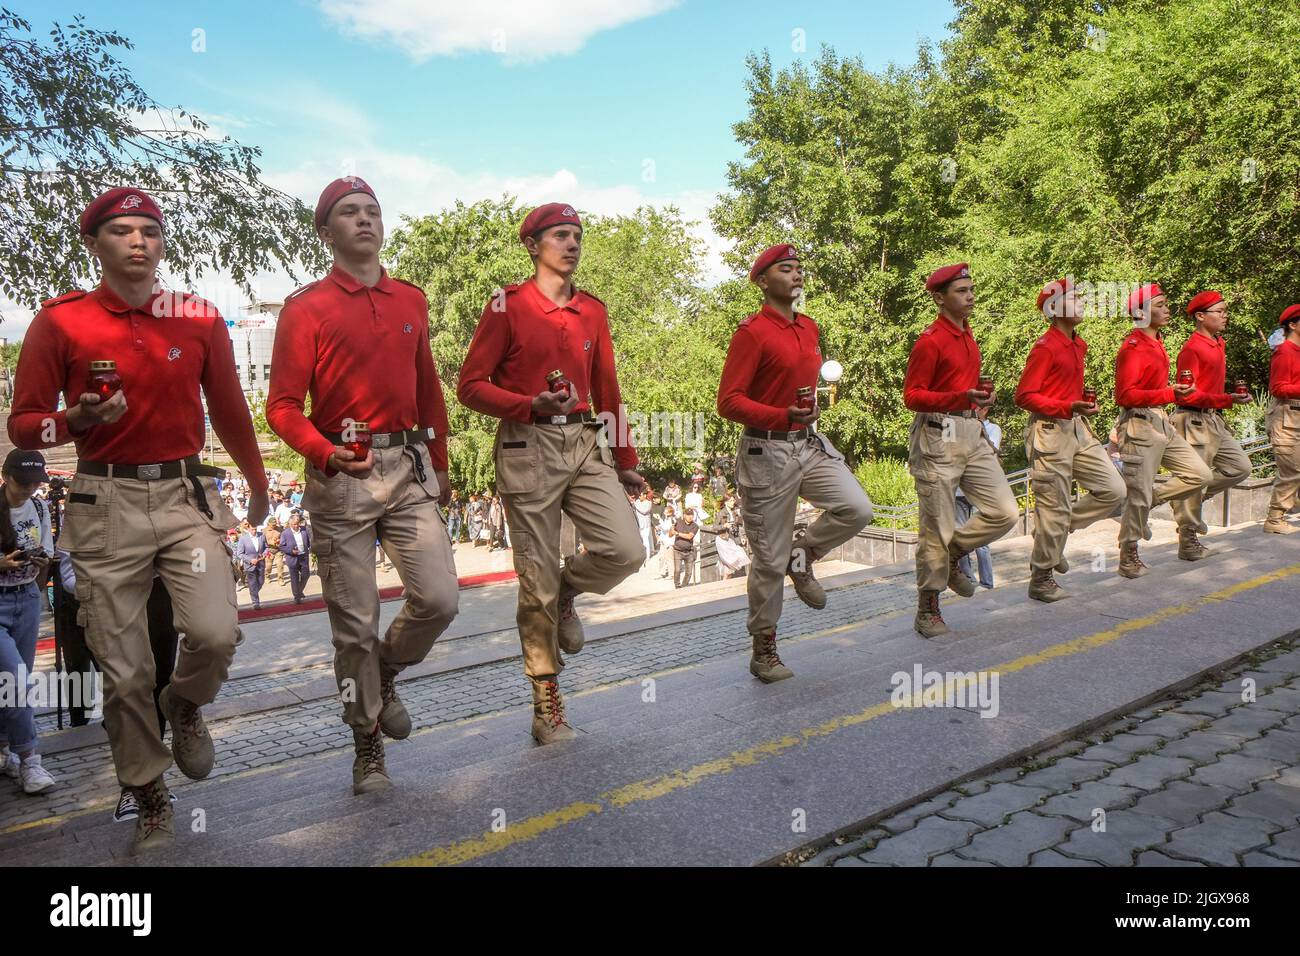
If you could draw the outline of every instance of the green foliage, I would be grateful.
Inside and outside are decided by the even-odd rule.
[[[96,270],[80,239],[76,220],[92,197],[113,186],[135,185],[156,195],[167,217],[165,264],[187,282],[209,269],[221,269],[247,290],[258,273],[281,267],[292,273],[300,262],[309,272],[324,270],[327,261],[303,203],[261,182],[257,161],[261,150],[239,144],[228,136],[217,139],[203,120],[183,110],[163,107],[141,88],[115,54],[133,48],[126,36],[89,28],[79,16],[68,26],[55,24],[44,42],[33,37],[31,23],[0,7],[0,291],[16,301],[31,304],[95,278]]]
[[[871,524],[883,527],[896,527],[900,529],[915,530],[917,526],[915,517],[899,521],[893,521],[878,509],[882,506],[889,508],[906,508],[916,503],[915,485],[904,460],[886,456],[861,463],[855,470],[855,476],[877,509]]]

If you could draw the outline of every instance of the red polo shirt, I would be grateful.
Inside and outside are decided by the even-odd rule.
[[[1116,401],[1119,406],[1129,408],[1141,408],[1161,406],[1174,401],[1175,393],[1169,382],[1169,359],[1160,336],[1150,336],[1138,330],[1127,337],[1116,355]]]
[[[533,421],[532,398],[548,388],[546,374],[559,368],[572,383],[580,399],[573,412],[590,411],[618,414],[621,402],[606,308],[599,298],[577,289],[566,306],[559,306],[544,295],[532,278],[520,284],[507,286],[501,294],[486,305],[461,369],[457,394],[460,402],[471,409],[502,419],[526,422]],[[613,432],[609,435],[619,468],[636,468],[639,459],[630,440],[621,445]]]
[[[981,363],[981,355],[968,323],[960,328],[941,314],[918,338],[911,351],[904,383],[904,404],[914,412],[945,412],[967,410],[975,407],[966,392],[978,386]]]
[[[7,433],[16,446],[32,450],[74,441],[79,458],[109,464],[149,464],[182,459],[199,453],[206,442],[203,396],[214,431],[246,477],[251,490],[266,491],[267,480],[247,406],[237,374],[230,335],[215,306],[187,293],[156,293],[140,308],[131,308],[103,284],[89,293],[79,291],[45,302],[25,334],[16,374],[14,399]],[[77,403],[85,390],[90,361],[115,360],[128,408],[119,422],[96,425],[75,436],[67,430],[66,409],[56,411],[61,392],[65,403]],[[55,423],[52,439],[46,432],[47,419]]]
[[[1084,361],[1087,349],[1086,341],[1076,334],[1071,338],[1054,325],[1036,341],[1029,354],[1015,396],[1016,405],[1043,416],[1065,419],[1072,419],[1071,403],[1081,401],[1084,382]]]
[[[1195,391],[1185,399],[1180,400],[1178,404],[1192,407],[1216,409],[1227,408],[1233,406],[1233,397],[1225,392],[1226,360],[1224,339],[1220,336],[1211,337],[1195,330],[1178,354],[1176,365],[1179,372],[1190,368],[1194,377]]]
[[[1276,398],[1286,400],[1300,400],[1300,346],[1289,340],[1285,340],[1274,351],[1270,366],[1270,392]]]
[[[382,273],[379,282],[371,288],[336,266],[326,277],[295,292],[287,300],[277,322],[266,414],[268,422],[276,433],[322,471],[337,446],[321,433],[344,431],[343,418],[367,422],[373,434],[432,427],[436,437],[428,443],[434,470],[446,471],[448,421],[444,398],[429,346],[428,302],[420,288]],[[311,394],[312,415],[304,416],[304,396]]]
[[[792,424],[787,417],[787,409],[796,403],[796,392],[801,387],[816,387],[822,361],[818,326],[807,316],[796,312],[793,322],[765,303],[762,308],[742,321],[733,335],[722,372],[717,401],[717,411],[723,417],[750,427],[766,430],[797,430],[807,426]]]

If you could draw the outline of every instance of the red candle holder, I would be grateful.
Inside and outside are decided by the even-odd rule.
[[[546,378],[549,390],[554,393],[562,396],[562,400],[567,400],[572,395],[574,390],[572,384],[567,378],[562,370],[556,369],[549,373]]]
[[[348,427],[351,431],[350,440],[344,440],[343,447],[354,454],[356,460],[363,460],[373,446],[373,437],[368,422],[354,422]]]
[[[815,409],[817,404],[815,390],[812,386],[805,386],[797,389],[795,402],[796,406],[807,411],[811,411]]]
[[[1194,381],[1194,377],[1192,371],[1189,369],[1183,369],[1178,372],[1177,380],[1180,385],[1193,385]]]
[[[990,376],[982,375],[979,377],[978,389],[987,395],[992,394],[994,387],[994,381]]]
[[[122,389],[122,380],[116,369],[115,361],[109,360],[91,360],[86,386],[87,392],[97,394],[101,401],[106,401]]]
[[[1083,401],[1091,405],[1095,405],[1097,402],[1097,392],[1095,388],[1085,387],[1083,391]]]
[[[1234,384],[1234,394],[1242,396],[1247,396],[1250,394],[1246,380],[1236,380]]]

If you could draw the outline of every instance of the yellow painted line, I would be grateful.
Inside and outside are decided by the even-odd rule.
[[[391,862],[392,866],[435,866],[467,862],[534,840],[546,833],[602,811],[653,800],[744,767],[754,766],[814,740],[904,709],[887,700],[861,711],[831,718],[823,723],[681,770],[626,785],[600,795],[597,801],[581,801],[525,820],[502,831],[432,849]],[[1076,638],[983,670],[1014,673],[1058,659],[1093,650],[1165,621],[1189,614],[1201,608],[1300,573],[1299,563],[1235,584],[1183,604],[1172,605],[1093,634]],[[831,633],[841,631],[852,625],[831,629]]]

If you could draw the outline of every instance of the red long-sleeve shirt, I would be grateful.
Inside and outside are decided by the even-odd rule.
[[[203,395],[214,431],[245,475],[251,490],[266,491],[267,479],[248,408],[238,379],[230,336],[219,312],[210,303],[186,293],[158,292],[139,308],[130,307],[103,284],[90,292],[74,292],[45,302],[27,330],[19,360],[8,432],[16,447],[30,449],[51,447],[73,441],[81,459],[110,464],[151,464],[182,459],[199,453],[206,441]],[[95,425],[75,436],[68,430],[66,409],[56,411],[61,393],[66,404],[76,404],[85,391],[89,363],[98,360],[114,360],[122,380],[128,410],[116,423]]]
[[[1119,406],[1129,408],[1142,408],[1160,406],[1174,401],[1175,393],[1169,382],[1169,361],[1162,339],[1135,330],[1121,345],[1116,358],[1116,401]]]
[[[1286,400],[1300,400],[1300,346],[1289,340],[1285,340],[1274,351],[1270,366],[1270,392],[1276,398]]]
[[[563,308],[546,297],[532,279],[506,288],[486,305],[461,369],[457,393],[459,401],[469,408],[499,418],[528,423],[533,421],[532,398],[549,388],[546,377],[552,370],[562,370],[580,398],[573,412],[594,411],[619,415],[621,399],[606,308],[594,295],[578,289]],[[639,459],[629,437],[609,434],[619,468],[636,468]]]
[[[967,410],[975,407],[966,392],[978,386],[981,362],[981,355],[968,323],[960,329],[941,314],[918,338],[911,351],[904,382],[904,404],[914,412],[945,412]]]
[[[277,322],[266,415],[271,428],[316,467],[328,473],[327,462],[336,447],[322,432],[344,432],[343,418],[367,422],[373,434],[433,427],[435,438],[427,443],[435,471],[447,470],[447,409],[429,345],[428,303],[421,289],[383,273],[375,287],[368,287],[337,266],[326,277],[295,292],[286,302]],[[304,395],[311,393],[312,415],[304,415]]]
[[[750,427],[771,431],[798,430],[806,426],[791,423],[787,416],[788,407],[796,404],[796,392],[801,387],[815,387],[822,362],[818,326],[807,316],[796,312],[793,323],[765,303],[762,308],[742,321],[733,335],[722,372],[717,399],[717,412],[723,417]]]
[[[1226,362],[1225,343],[1221,336],[1212,337],[1197,331],[1191,335],[1178,354],[1176,365],[1179,372],[1189,368],[1194,376],[1195,391],[1186,398],[1178,400],[1180,405],[1210,409],[1227,408],[1233,406],[1233,397],[1225,392]]]
[[[1084,382],[1084,362],[1088,344],[1077,333],[1072,337],[1067,336],[1054,325],[1036,341],[1027,358],[1015,395],[1015,401],[1018,406],[1044,416],[1065,419],[1072,418],[1071,404],[1076,401],[1081,401]]]

